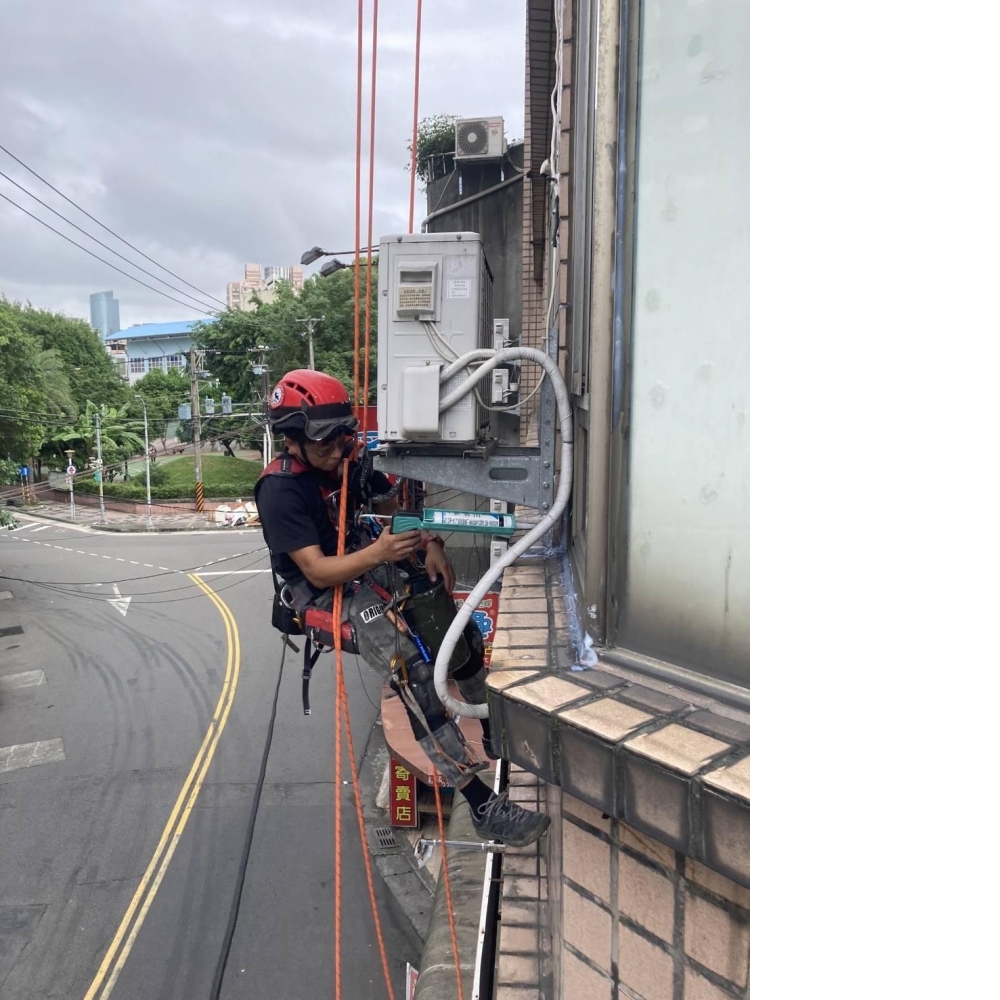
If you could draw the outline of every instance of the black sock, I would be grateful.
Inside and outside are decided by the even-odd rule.
[[[473,811],[477,813],[481,811],[483,806],[487,804],[494,794],[490,788],[476,775],[472,780],[461,789],[461,793],[464,795]]]

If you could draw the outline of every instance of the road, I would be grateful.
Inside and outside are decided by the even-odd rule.
[[[124,1000],[186,1000],[209,997],[230,914],[276,687],[281,645],[270,623],[271,584],[260,532],[149,535],[100,533],[65,525],[28,523],[0,537],[0,618],[0,1000],[79,997]],[[238,918],[221,997],[247,1000],[333,996],[333,657],[322,657],[313,679],[313,716],[302,716],[299,657],[289,654],[278,699],[277,718]],[[363,998],[385,996],[349,785],[342,786],[343,822],[342,997]],[[419,946],[376,872],[375,880],[395,991],[401,993],[406,961],[418,964]],[[359,755],[376,722],[379,680],[352,657],[344,657],[352,720]],[[204,590],[185,572],[198,567]]]

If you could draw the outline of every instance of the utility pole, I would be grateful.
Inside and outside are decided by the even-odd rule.
[[[294,322],[306,325],[306,330],[304,335],[308,337],[309,363],[309,370],[315,370],[314,347],[314,340],[313,336],[316,323],[325,321],[325,315],[318,317],[311,317],[297,320]]]
[[[143,407],[145,458],[146,492],[147,520],[147,528],[152,530],[151,507],[150,470],[150,452],[148,434],[148,418],[146,405],[144,399],[138,395],[136,397],[141,402]]]
[[[196,506],[199,513],[204,513],[204,490],[202,477],[200,427],[200,405],[198,375],[201,363],[201,353],[192,348],[189,355],[190,365],[190,383],[192,414],[193,444],[195,463],[195,482]]]
[[[75,521],[75,512],[74,489],[73,489],[75,469],[73,462],[74,449],[66,449],[66,453],[68,457],[68,469],[74,469],[74,473],[67,472],[68,487],[69,491],[70,511],[70,517],[71,521]]]
[[[102,445],[100,416],[100,412],[95,412],[96,441],[97,451],[97,471],[99,491],[99,503],[101,524],[106,523],[103,476]]]
[[[266,346],[257,346],[260,354],[258,365],[254,367],[255,374],[260,374],[262,378],[262,392],[264,425],[263,432],[263,461],[265,467],[269,464],[273,455],[273,439],[271,429],[267,417],[270,393],[269,376],[269,369],[266,364],[266,353],[271,349]]]

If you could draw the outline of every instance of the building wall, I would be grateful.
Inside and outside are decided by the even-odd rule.
[[[549,895],[563,915],[552,953],[556,956],[555,995],[566,999],[610,1000],[614,997],[639,996],[646,1000],[720,1000],[746,997],[749,987],[749,942],[750,890],[617,821],[556,788],[549,787],[549,803],[559,811],[559,842],[549,850],[559,856],[550,867]]]
[[[126,341],[124,372],[130,385],[135,383],[150,371],[158,369],[167,370],[186,370],[188,355],[193,345],[193,339],[187,335],[178,337],[160,337],[148,340],[140,339]]]

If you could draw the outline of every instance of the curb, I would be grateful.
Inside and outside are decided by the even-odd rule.
[[[144,524],[121,524],[92,522],[32,512],[22,512],[23,516],[53,524],[64,524],[76,527],[84,527],[103,532],[125,534],[147,534],[215,531],[224,532],[229,526],[215,523],[207,520],[197,525],[162,525],[149,528]],[[239,526],[239,530],[260,529],[260,524],[247,524]]]
[[[418,866],[409,844],[401,841],[389,825],[387,816],[376,806],[375,801],[382,773],[388,758],[388,752],[380,724],[375,722],[359,765],[359,790],[366,830],[367,848],[384,883],[402,912],[422,950],[429,931],[434,900],[435,886],[426,871]],[[384,843],[377,832],[392,830],[391,844],[387,836]]]

